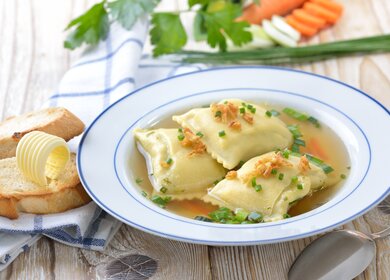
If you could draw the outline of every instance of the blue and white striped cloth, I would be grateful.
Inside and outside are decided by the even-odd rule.
[[[199,70],[203,66],[177,64],[166,61],[153,59],[147,54],[142,55],[143,48],[148,28],[148,22],[146,18],[137,23],[131,31],[126,31],[117,25],[113,25],[106,41],[86,51],[81,58],[64,76],[56,92],[44,106],[61,106],[67,108],[83,120],[87,126],[104,108],[135,89],[156,80],[182,73]],[[20,218],[14,221],[0,216],[0,271],[4,269],[22,252],[26,250],[38,240],[43,235],[71,246],[103,251],[122,223],[102,211],[95,203],[91,201],[88,205],[59,214],[41,215],[22,214]],[[69,144],[72,150],[76,151],[80,137],[76,137]]]

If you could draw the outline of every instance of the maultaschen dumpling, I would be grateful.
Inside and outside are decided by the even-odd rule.
[[[193,131],[200,131],[204,136],[202,140],[211,156],[221,163],[226,169],[232,169],[238,165],[241,161],[246,161],[254,157],[274,150],[288,148],[292,143],[293,139],[291,134],[287,127],[279,118],[272,116],[265,108],[236,99],[229,99],[215,104],[211,104],[209,108],[199,108],[193,109],[182,115],[173,116],[173,120],[182,126],[188,128]]]
[[[200,134],[197,135],[188,129],[167,129],[162,128],[151,130],[135,130],[135,137],[137,141],[138,148],[146,159],[150,180],[156,192],[160,192],[172,196],[172,199],[179,198],[191,198],[198,197],[205,194],[208,188],[212,186],[214,182],[224,177],[226,170],[214,159],[207,153]]]
[[[327,176],[321,168],[309,162],[306,156],[295,156],[291,154],[279,152],[272,152],[253,158],[247,162],[237,171],[231,171],[227,174],[225,179],[221,181],[213,188],[209,192],[203,199],[214,204],[231,209],[243,208],[248,211],[254,211],[262,214],[265,221],[273,221],[283,219],[290,207],[294,202],[327,185]]]

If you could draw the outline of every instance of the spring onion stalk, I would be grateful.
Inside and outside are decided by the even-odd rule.
[[[390,52],[390,34],[347,40],[300,47],[282,47],[254,50],[247,50],[231,52],[211,52],[189,51],[184,51],[180,52],[182,62],[189,63],[224,64],[264,64],[269,65],[292,64],[299,64],[320,61],[328,59],[357,55]]]

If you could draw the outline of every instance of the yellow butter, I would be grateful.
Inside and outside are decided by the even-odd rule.
[[[46,178],[57,179],[60,174],[63,170],[70,157],[70,152],[66,142],[62,138],[38,131],[34,131],[24,135],[18,144],[16,152],[17,164],[21,172],[28,178],[34,182],[42,186],[46,186],[48,183]]]

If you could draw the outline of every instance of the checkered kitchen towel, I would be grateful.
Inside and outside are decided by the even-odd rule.
[[[186,72],[200,70],[203,66],[172,63],[168,60],[154,59],[147,54],[141,55],[148,28],[148,23],[145,19],[138,22],[131,31],[126,31],[114,24],[111,28],[110,33],[106,41],[93,48],[86,51],[81,58],[64,76],[57,91],[44,106],[61,106],[67,108],[83,120],[87,126],[104,109],[109,105],[133,90],[154,81]],[[104,212],[93,201],[87,205],[61,214],[43,215],[36,215],[24,214],[18,219],[14,221],[0,217],[0,272],[8,265],[22,252],[27,249],[43,235],[71,246],[96,250],[103,250],[120,227],[121,223]],[[78,148],[79,137],[68,143],[74,152]]]

